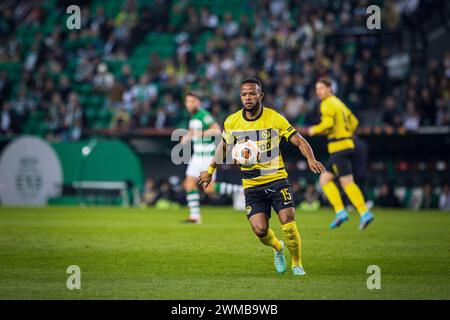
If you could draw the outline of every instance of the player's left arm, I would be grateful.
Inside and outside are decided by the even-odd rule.
[[[308,142],[298,133],[296,133],[290,137],[289,141],[297,147],[298,147],[303,156],[307,159],[308,165],[311,171],[315,173],[320,173],[325,172],[325,169],[322,163],[316,160],[312,149]]]

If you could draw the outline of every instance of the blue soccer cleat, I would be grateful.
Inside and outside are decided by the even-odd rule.
[[[286,262],[284,254],[284,248],[285,246],[283,241],[281,239],[280,242],[282,246],[281,250],[279,251],[274,250],[274,264],[277,272],[280,273],[284,273],[286,270]]]
[[[374,219],[374,218],[373,214],[369,211],[368,211],[363,215],[361,216],[360,221],[359,230],[364,230]]]
[[[330,225],[330,229],[333,229],[339,227],[343,222],[347,221],[349,216],[346,210],[342,210],[337,213],[336,212],[336,217]]]
[[[304,267],[298,266],[293,266],[292,269],[293,275],[297,276],[301,276],[306,275],[306,273],[303,268]]]

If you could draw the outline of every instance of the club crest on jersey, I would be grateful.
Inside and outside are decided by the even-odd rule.
[[[250,206],[246,206],[246,211],[248,216],[251,212],[252,208],[251,206]]]
[[[270,139],[271,135],[271,134],[270,130],[263,130],[261,133],[262,140],[263,139],[265,140]]]

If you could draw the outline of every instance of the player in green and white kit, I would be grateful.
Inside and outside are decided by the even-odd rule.
[[[201,108],[201,99],[198,93],[190,92],[185,96],[185,106],[191,116],[189,123],[189,133],[182,138],[182,144],[192,139],[193,145],[193,152],[186,171],[186,177],[183,184],[187,197],[187,201],[190,213],[189,218],[184,222],[195,223],[201,223],[200,202],[200,196],[198,186],[198,177],[201,171],[207,170],[215,151],[214,136],[221,136],[221,130],[218,124],[207,110]],[[230,195],[235,192],[239,192],[242,188],[241,186],[224,183],[217,184],[211,183],[204,191],[207,193],[217,192]],[[215,180],[215,175],[212,179]]]

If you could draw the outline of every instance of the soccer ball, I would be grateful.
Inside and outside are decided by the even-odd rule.
[[[243,166],[251,166],[256,164],[258,160],[259,156],[258,148],[257,143],[251,140],[248,140],[244,142],[238,143],[233,147],[232,152],[232,156],[235,161],[239,164]]]

